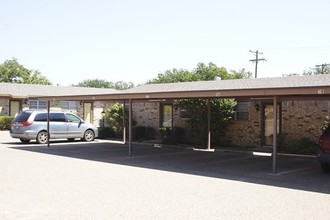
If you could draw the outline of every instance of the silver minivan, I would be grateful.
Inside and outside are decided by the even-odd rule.
[[[85,122],[79,117],[71,113],[63,112],[50,112],[50,124],[49,122],[50,130],[50,139],[62,139],[64,138],[70,141],[74,141],[75,138],[80,138],[85,141],[92,141],[98,136],[98,132],[97,128],[93,125]],[[19,138],[23,143],[27,143],[35,139],[38,143],[43,144],[47,143],[47,121],[48,113],[44,111],[22,111],[13,120],[10,132],[10,136],[13,138]]]

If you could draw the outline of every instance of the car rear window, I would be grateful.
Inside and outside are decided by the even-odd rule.
[[[17,115],[13,121],[14,122],[23,122],[27,121],[30,116],[32,113],[33,112],[21,112],[21,113]]]

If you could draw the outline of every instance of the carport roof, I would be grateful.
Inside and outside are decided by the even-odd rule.
[[[51,96],[67,96],[90,95],[109,94],[113,94],[119,92],[114,89],[98,88],[77,87],[65,86],[40,85],[34,84],[26,84],[4,83],[0,83],[0,97],[6,97],[26,99],[30,97]]]
[[[292,96],[303,96],[324,97],[329,98],[330,92],[330,74],[326,74],[322,75],[295,76],[289,77],[264,78],[250,79],[223,80],[209,81],[181,82],[177,83],[147,84],[123,91],[113,91],[109,90],[104,92],[88,94],[87,90],[80,94],[74,93],[64,93],[53,95],[44,95],[38,99],[55,100],[126,100],[130,99],[135,100],[154,100],[165,99],[188,98],[246,98],[253,98],[251,97],[262,98],[276,96]]]
[[[330,86],[330,74],[319,74],[321,75],[299,76],[286,77],[268,78],[246,79],[223,80],[205,81],[183,82],[174,83],[152,84],[148,84],[126,90],[125,93],[147,93],[170,92],[202,91],[223,90],[238,90],[255,89],[288,88],[315,87],[326,86]]]
[[[127,96],[131,95],[132,98],[150,99],[165,98],[211,98],[218,97],[241,98],[281,96],[321,96],[330,95],[330,74],[326,74],[322,75],[315,75],[268,78],[247,79],[225,80],[205,81],[187,82],[173,83],[157,84],[148,84],[127,90],[123,93]]]

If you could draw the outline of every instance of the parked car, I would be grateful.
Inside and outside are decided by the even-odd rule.
[[[50,130],[50,139],[61,139],[65,138],[72,142],[76,138],[80,138],[85,141],[92,141],[98,136],[98,132],[97,128],[93,125],[85,122],[79,117],[71,113],[61,112],[50,112],[50,124],[49,122]],[[23,111],[16,116],[13,121],[10,132],[10,137],[20,139],[22,143],[27,143],[35,139],[38,143],[43,144],[47,143],[47,117],[48,113],[44,111]]]
[[[318,159],[321,165],[322,170],[326,172],[330,172],[330,126],[328,126],[324,131],[320,137],[319,142],[319,148],[317,154]]]

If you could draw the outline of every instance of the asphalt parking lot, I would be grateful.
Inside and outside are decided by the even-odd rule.
[[[0,219],[107,219],[111,218],[128,219],[152,219],[156,218],[167,219],[210,219],[219,218],[230,219],[234,218],[245,219],[281,219],[289,217],[296,219],[328,219],[330,215],[329,203],[330,199],[330,175],[322,172],[316,158],[278,156],[278,174],[272,174],[272,161],[270,157],[255,156],[250,153],[224,151],[220,149],[213,152],[201,152],[186,148],[155,147],[144,144],[133,144],[133,157],[128,157],[128,146],[123,144],[104,142],[83,143],[78,141],[71,143],[60,141],[52,142],[50,148],[34,143],[22,144],[11,138],[5,133],[1,131],[0,152]]]

